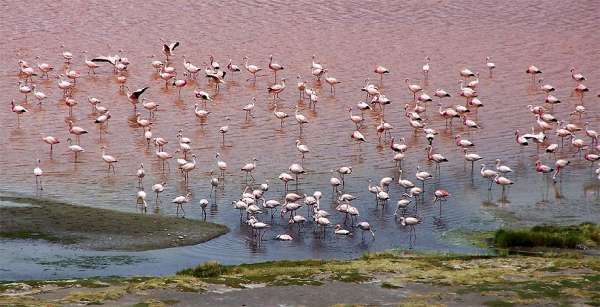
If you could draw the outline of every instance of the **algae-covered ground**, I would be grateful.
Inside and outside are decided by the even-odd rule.
[[[364,305],[419,306],[487,306],[542,305],[559,306],[600,304],[600,258],[587,256],[577,252],[544,254],[536,256],[473,256],[417,254],[400,251],[368,254],[358,259],[346,261],[324,261],[318,260],[282,261],[226,266],[215,263],[208,263],[181,272],[174,276],[147,278],[108,278],[54,281],[38,281],[0,284],[0,305],[69,305],[92,304],[150,306],[174,305],[179,306],[269,306],[282,305],[300,306]]]
[[[0,196],[0,201],[18,204],[14,206],[0,206],[0,238],[19,239],[40,239],[55,243],[71,245],[78,248],[97,250],[117,250],[138,251],[196,244],[204,242],[228,232],[227,226],[195,220],[157,215],[139,214],[74,205],[44,199],[7,196]]]

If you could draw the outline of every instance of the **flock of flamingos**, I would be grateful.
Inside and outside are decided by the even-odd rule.
[[[362,89],[366,97],[354,107],[348,108],[348,120],[354,124],[355,130],[347,134],[359,147],[363,143],[376,143],[389,149],[398,169],[398,178],[384,177],[377,183],[369,183],[368,189],[375,197],[377,206],[385,206],[390,198],[388,186],[396,183],[405,190],[397,202],[396,217],[413,234],[416,226],[423,221],[416,207],[425,198],[425,183],[440,174],[444,164],[449,162],[442,153],[435,151],[437,131],[428,126],[429,120],[424,115],[428,107],[438,106],[437,116],[445,120],[446,127],[458,124],[464,126],[463,131],[475,131],[481,128],[471,115],[484,106],[478,98],[479,74],[465,68],[457,73],[460,78],[458,95],[465,98],[465,105],[445,106],[442,101],[454,94],[438,88],[431,98],[419,84],[405,78],[406,88],[413,97],[413,102],[405,106],[405,118],[417,135],[424,135],[429,145],[420,149],[435,166],[434,175],[417,167],[415,177],[418,182],[412,182],[404,172],[402,163],[409,148],[404,139],[396,140],[391,134],[392,125],[385,121],[385,109],[392,101],[378,89],[391,70],[378,65],[373,72],[378,75],[379,85],[368,80]],[[326,228],[333,228],[336,235],[351,235],[357,230],[376,237],[369,222],[360,219],[359,210],[351,204],[357,197],[344,192],[344,177],[352,173],[352,166],[340,167],[330,182],[337,205],[335,209],[340,216],[340,222],[334,226],[331,214],[320,207],[321,192],[299,195],[296,190],[288,189],[288,182],[298,182],[304,172],[303,163],[310,150],[306,144],[295,140],[301,162],[293,164],[278,177],[285,186],[285,194],[281,200],[264,198],[269,186],[268,182],[257,185],[253,176],[257,159],[239,167],[247,184],[238,201],[233,202],[233,208],[239,210],[241,223],[247,224],[253,240],[260,242],[278,210],[281,219],[301,228],[310,223],[325,236]],[[584,96],[590,90],[582,83],[587,79],[572,68],[573,92],[581,98],[572,111],[562,121],[552,114],[553,106],[561,101],[553,95],[555,88],[536,76],[543,72],[532,64],[522,71],[530,76],[532,85],[545,95],[544,105],[528,106],[537,127],[528,133],[515,132],[515,146],[534,146],[554,157],[567,146],[573,146],[573,159],[585,159],[591,163],[600,160],[598,134],[586,123],[583,128],[568,121],[571,117],[585,117]],[[148,64],[164,82],[164,86],[177,88],[177,94],[200,74],[204,74],[213,90],[195,89],[194,94],[197,99],[194,111],[201,125],[206,124],[211,114],[207,107],[229,77],[246,70],[249,75],[247,82],[255,82],[258,74],[270,70],[274,81],[266,90],[275,103],[283,91],[297,91],[300,100],[308,101],[308,107],[316,109],[320,94],[298,75],[297,83],[289,89],[285,78],[277,79],[284,69],[283,65],[275,63],[272,55],[266,68],[250,63],[246,56],[243,65],[238,66],[229,59],[228,65],[222,66],[211,56],[205,67],[198,67],[183,57],[184,72],[179,75],[173,61],[179,42],[162,45],[163,61],[155,60]],[[137,124],[144,132],[143,136],[149,146],[154,145],[156,158],[162,161],[162,169],[169,171],[171,160],[175,160],[186,187],[190,176],[196,168],[196,155],[191,152],[190,140],[179,131],[177,138],[179,158],[164,149],[170,141],[153,135],[152,127],[159,104],[142,97],[148,87],[132,90],[127,85],[128,66],[130,62],[127,58],[116,55],[84,59],[88,74],[96,74],[96,70],[109,66],[117,77],[119,89],[133,107]],[[27,118],[28,106],[36,101],[42,105],[47,97],[35,83],[36,79],[56,78],[56,84],[70,113],[79,103],[72,93],[81,83],[82,73],[71,68],[75,58],[71,52],[63,51],[64,68],[59,69],[51,64],[38,62],[34,66],[23,60],[18,60],[19,93],[25,96],[21,103],[12,100],[11,109],[15,114],[19,125]],[[501,187],[503,197],[513,181],[510,177],[512,169],[497,158],[495,167],[489,168],[481,164],[480,175],[489,182],[489,191],[495,184]],[[69,120],[66,142],[76,161],[85,151],[78,141],[89,131]],[[341,82],[327,73],[328,69],[313,56],[310,71],[316,82],[325,81],[329,86],[331,95],[335,95],[335,89]],[[544,165],[541,160],[536,161],[534,169],[547,179],[556,181],[562,170],[571,163],[568,159],[560,158],[552,165]],[[472,172],[476,162],[483,159],[476,151],[477,145],[458,133],[454,143],[464,154],[465,161],[470,163]],[[96,116],[94,123],[100,126],[100,135],[106,130],[112,114],[97,97],[87,97]],[[273,115],[283,128],[287,119],[295,120],[300,133],[309,122],[297,105],[293,117],[277,108],[276,103]],[[377,128],[378,140],[367,140],[361,131],[365,128],[365,112],[377,112],[380,122]],[[216,152],[216,167],[218,174],[211,175],[210,182],[213,189],[220,185],[228,169],[228,165]],[[146,212],[146,193],[143,189],[144,168],[142,163],[136,174],[139,181],[136,203]],[[433,191],[433,203],[438,205],[441,216],[443,203],[452,194],[445,189],[437,189]],[[101,159],[107,165],[109,177],[119,159],[107,153],[107,148],[101,146]],[[177,207],[177,215],[191,200],[191,192],[171,200]],[[59,137],[48,135],[41,140],[49,145],[50,154],[62,142]],[[152,185],[156,206],[160,206],[160,193],[166,189],[166,182]],[[38,189],[42,189],[43,171],[38,164],[33,171]],[[246,120],[252,115],[256,104],[254,99],[239,111],[246,113]],[[495,65],[488,56],[484,62],[489,78],[493,78]],[[218,128],[223,147],[230,127],[226,125]],[[424,81],[428,80],[430,72],[429,57],[422,68]],[[278,240],[293,240],[292,234],[285,233],[274,236]],[[202,198],[199,202],[205,219],[208,200]],[[143,117],[139,110],[140,106],[147,111],[147,117]],[[306,207],[307,217],[301,214],[301,207]],[[596,172],[600,177],[600,167]]]

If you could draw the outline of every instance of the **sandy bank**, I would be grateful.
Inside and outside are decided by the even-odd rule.
[[[136,214],[69,204],[48,200],[22,197],[0,196],[0,201],[19,204],[17,206],[0,206],[0,237],[18,239],[41,239],[56,243],[71,245],[78,248],[96,250],[116,250],[139,251],[197,244],[212,239],[228,232],[228,227],[221,225],[195,220],[149,214]]]

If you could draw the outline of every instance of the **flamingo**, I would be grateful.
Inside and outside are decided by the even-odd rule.
[[[459,73],[462,78],[466,79],[470,77],[474,77],[476,75],[470,69],[466,68],[463,68]]]
[[[451,95],[446,91],[442,89],[436,89],[434,93],[434,96],[440,98],[440,102],[442,98],[451,97]]]
[[[334,230],[334,234],[338,235],[342,235],[347,236],[345,235],[349,235],[352,233],[349,230],[343,229],[341,225],[340,224],[336,224]]]
[[[304,160],[305,154],[310,152],[310,150],[307,145],[303,144],[301,144],[301,142],[298,138],[296,141],[296,147],[298,151],[299,151],[302,156],[302,160]]]
[[[527,68],[526,73],[531,75],[531,77],[532,81],[534,81],[537,74],[541,74],[542,72],[539,68],[534,65],[531,65]]]
[[[364,233],[368,231],[371,233],[373,240],[375,239],[375,235],[369,223],[365,221],[357,223],[355,227],[360,229],[361,231],[362,229],[362,238],[364,241]]]
[[[280,128],[284,128],[283,127],[284,120],[288,117],[288,114],[284,112],[280,111],[278,111],[278,107],[276,103],[274,109],[273,113],[275,117],[279,120],[280,120]]]
[[[291,235],[287,234],[281,234],[277,235],[273,238],[274,240],[285,241],[292,241],[293,239],[293,237]]]
[[[136,205],[141,205],[141,211],[142,209],[145,214],[147,211],[146,192],[142,190],[140,190],[137,192],[136,201]]]
[[[168,160],[174,157],[173,156],[173,155],[165,151],[158,151],[162,149],[159,148],[159,150],[155,151],[155,155],[161,160],[162,164],[162,169],[164,172],[165,168],[165,162],[170,169],[170,165],[168,164]],[[186,162],[187,164],[187,161]]]
[[[42,138],[42,140],[46,143],[50,145],[50,154],[52,154],[53,150],[53,146],[60,143],[60,142],[57,137],[51,136],[50,135]]]
[[[245,119],[248,120],[248,115],[250,115],[252,117],[254,117],[252,113],[253,108],[254,110],[256,99],[256,97],[252,97],[252,98],[251,102],[243,107],[242,110],[245,111],[246,116]]]
[[[38,189],[43,190],[42,181],[43,170],[40,167],[40,163],[41,163],[40,159],[37,159],[37,166],[34,168],[33,173],[35,177],[36,181],[36,189]]]
[[[85,151],[81,146],[76,144],[72,144],[72,139],[68,137],[67,141],[69,145],[68,147],[70,151],[74,153],[74,161],[76,164],[77,160],[78,154],[83,152]]]
[[[433,177],[429,172],[423,171],[420,170],[420,167],[417,163],[417,170],[415,176],[417,179],[418,180],[422,182],[422,187],[424,190],[425,181],[426,181],[433,178]]]
[[[48,72],[49,74],[49,72],[54,70],[54,67],[51,65],[47,63],[40,63],[37,65],[38,69],[42,72],[42,78],[45,74],[46,78],[49,78]],[[39,60],[39,57],[35,57],[38,58]]]
[[[162,51],[166,58],[166,62],[168,62],[170,57],[174,55],[174,50],[181,44],[177,41],[169,44],[165,43],[164,43],[162,47]]]
[[[246,56],[242,59],[244,59],[244,65],[246,70],[251,74],[252,74],[254,82],[256,82],[256,73],[257,73],[263,69],[258,67],[258,66],[251,64],[249,66],[248,61],[248,57]]]
[[[380,75],[380,83],[384,82],[383,81],[383,78],[384,74],[389,74],[390,72],[386,67],[379,65],[378,64],[374,70],[375,73]]]
[[[47,98],[46,94],[42,92],[37,90],[37,86],[36,85],[32,85],[33,93],[36,99],[38,100],[38,104],[41,105],[43,101],[43,100]]]
[[[273,62],[273,57],[272,55],[268,56],[270,57],[269,66],[268,64],[269,69],[273,71],[274,75],[274,82],[277,82],[277,72],[281,70],[284,70],[284,66],[281,65]]]
[[[550,94],[547,94],[545,99],[545,103],[547,103],[551,105],[561,103],[561,101],[556,97]]]
[[[493,182],[493,180],[498,173],[498,172],[495,171],[490,169],[485,169],[485,164],[481,164],[481,166],[480,173],[482,177],[490,181],[490,184],[488,190],[491,190]]]
[[[436,168],[440,173],[440,164],[448,161],[444,156],[438,153],[432,153],[433,150],[431,145],[428,145],[425,150],[427,153],[427,157],[428,161],[432,161],[436,163]]]
[[[232,59],[229,59],[229,64],[228,62],[227,69],[231,72],[237,72],[241,71],[238,65],[232,63]]]
[[[542,78],[541,77],[538,81],[538,82],[540,85],[540,89],[547,94],[548,94],[555,91],[556,89],[552,85],[548,84],[544,84],[542,83],[544,79]]]
[[[295,112],[295,118],[298,124],[300,129],[300,133],[302,133],[302,131],[303,125],[309,123],[308,119],[303,115],[304,114],[299,113],[299,109],[297,105],[296,107]]]
[[[570,70],[571,74],[571,78],[578,83],[580,83],[582,81],[588,80],[580,73],[576,73],[574,68],[573,66]]]
[[[559,159],[555,161],[555,171],[552,177],[554,182],[556,182],[561,170],[565,167],[570,164],[570,161],[565,159]]]
[[[414,183],[407,179],[403,179],[402,176],[403,170],[399,170],[399,173],[398,184],[404,188],[405,190],[405,191],[414,187],[415,187]]]
[[[185,79],[179,79],[173,78],[173,80],[172,85],[176,87],[177,87],[178,91],[178,97],[182,96],[181,95],[181,89],[187,85],[187,80]],[[185,73],[184,76],[187,76]]]
[[[163,192],[165,189],[167,184],[166,182],[162,182],[162,183],[153,184],[152,189],[156,196],[155,201],[157,207],[160,202],[159,195],[159,194]]]
[[[298,185],[299,180],[298,178],[299,174],[304,174],[305,172],[305,171],[301,165],[295,163],[289,166],[291,167],[288,168],[290,172],[292,172],[295,176],[296,185]]]
[[[107,163],[108,167],[108,171],[110,172],[111,166],[113,170],[113,174],[115,173],[115,169],[114,164],[118,162],[118,160],[111,155],[107,155],[106,152],[106,146],[102,145],[104,146],[101,146],[102,153],[101,157],[104,162]]]
[[[452,195],[446,190],[442,189],[438,189],[434,191],[433,205],[434,204],[437,202],[441,203],[439,205],[440,215],[441,217],[442,209],[442,203],[447,200],[448,197]]]
[[[442,104],[440,103],[438,104],[439,110],[440,111],[438,111],[441,117],[445,119],[446,127],[448,126],[448,120],[450,120],[450,126],[452,126],[452,122],[453,118],[460,118],[460,116],[458,112],[455,109],[451,108],[442,109]]]
[[[126,86],[127,92],[127,96],[129,101],[134,107],[134,111],[136,110],[137,106],[137,104],[139,101],[140,96],[150,87],[144,87],[136,90],[132,92],[129,92],[129,88],[127,87]]]
[[[255,179],[252,174],[252,172],[256,167],[257,158],[253,158],[252,162],[250,163],[246,163],[241,169],[241,171],[245,172],[246,176],[246,181],[248,176],[248,175],[252,178],[253,182]]]
[[[599,133],[594,130],[589,129],[590,122],[585,122],[584,126],[586,135],[591,138],[591,144],[597,143],[599,135]]]
[[[335,78],[328,75],[328,71],[329,70],[325,69],[325,80],[330,86],[330,93],[335,96],[335,85],[336,85],[342,82],[340,81]]]
[[[28,96],[32,91],[32,87],[21,81],[19,81],[18,86],[18,88],[19,92],[25,95],[25,102],[29,101],[28,100]]]
[[[74,125],[73,121],[69,120],[68,122],[69,128],[69,133],[75,135],[78,143],[80,143],[80,141],[79,140],[81,135],[89,133],[88,132],[88,131],[78,126],[74,126]]]
[[[426,80],[428,80],[428,77],[430,69],[430,58],[427,56],[425,59],[426,62],[427,63],[422,66],[422,69],[425,81]]]
[[[584,157],[585,160],[590,162],[591,163],[590,166],[593,166],[593,163],[599,160],[600,160],[600,155],[598,154],[594,154],[589,152],[585,154]]]
[[[463,148],[464,153],[464,157],[466,161],[471,162],[472,166],[472,171],[474,167],[474,162],[479,160],[483,159],[482,157],[477,154],[473,153],[468,153],[468,149],[467,148]]]
[[[417,84],[409,84],[409,80],[410,81],[407,77],[405,80],[405,82],[409,90],[413,95],[413,100],[416,101],[416,94],[422,91],[422,87]]]
[[[494,179],[494,182],[498,185],[502,186],[502,195],[506,194],[505,193],[505,188],[510,185],[514,184],[514,182],[507,178],[502,176],[499,174],[498,173]]]
[[[474,147],[475,145],[470,141],[466,139],[462,138],[460,134],[457,134],[455,137],[455,144],[459,147],[465,148],[470,147]]]
[[[463,124],[468,128],[475,129],[479,129],[480,127],[475,121],[468,119],[466,115],[464,115],[463,118]]]
[[[172,200],[173,201],[171,202],[176,204],[176,213],[178,216],[179,212],[180,207],[183,214],[184,217],[185,215],[185,211],[183,206],[184,204],[189,202],[190,200],[191,193],[189,192],[184,196],[178,196]]]
[[[491,62],[491,56],[486,56],[486,67],[487,67],[489,71],[489,75],[491,79],[493,75],[493,70],[494,70],[496,66],[495,63]]]
[[[506,174],[514,171],[509,167],[500,163],[502,163],[501,159],[497,159],[495,160],[496,164],[495,164],[496,169],[499,173]]]
[[[286,78],[282,78],[281,81],[281,83],[277,83],[272,85],[267,88],[268,93],[273,95],[273,99],[279,98],[279,96],[278,95],[285,90],[286,86]]]
[[[341,178],[342,184],[342,189],[345,185],[345,176],[348,175],[352,174],[352,167],[348,166],[343,166],[338,169],[337,170],[337,171]]]
[[[288,189],[287,187],[289,181],[293,181],[294,179],[294,177],[289,174],[284,172],[279,175],[278,178],[280,180],[284,183],[284,189],[286,193]]]
[[[192,157],[192,161],[189,162],[181,166],[181,169],[184,175],[184,180],[186,183],[186,185],[189,181],[189,173],[195,169],[197,163],[195,154],[193,154]]]
[[[525,137],[520,135],[520,132],[517,128],[515,131],[515,139],[517,143],[517,144],[521,145],[526,146],[528,145],[528,141]]]
[[[354,115],[352,112],[352,107],[349,107],[348,110],[350,114],[350,119],[356,126],[356,128],[358,131],[364,119],[363,117],[358,115]]]
[[[222,137],[222,146],[225,146],[225,134],[228,133],[229,129],[229,125],[224,125],[226,126],[221,126],[219,129],[219,133],[221,133]],[[226,117],[226,121],[228,122],[230,120],[229,117]]]

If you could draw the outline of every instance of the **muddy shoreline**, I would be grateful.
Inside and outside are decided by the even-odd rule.
[[[0,195],[0,202],[11,203],[15,205],[0,206],[0,238],[11,239],[39,239],[83,249],[102,251],[116,250],[121,251],[141,251],[198,244],[215,238],[230,231],[226,226],[197,220],[149,214],[138,214],[69,204],[53,200]]]
[[[291,306],[354,306],[377,305],[410,306],[501,306],[543,305],[548,306],[571,305],[599,305],[600,298],[600,258],[586,256],[577,252],[548,253],[537,256],[509,256],[422,254],[403,251],[390,251],[382,253],[367,254],[360,258],[348,261],[332,260],[328,261],[318,260],[281,261],[225,266],[214,263],[207,263],[172,276],[156,277],[123,277],[0,283],[0,304],[43,305],[53,306],[64,305],[96,304],[136,306],[275,306],[283,304]]]

